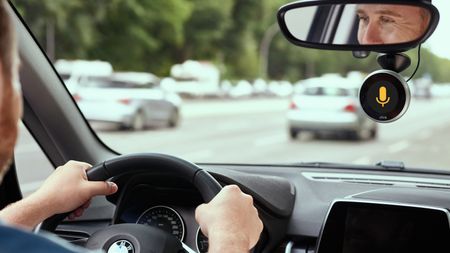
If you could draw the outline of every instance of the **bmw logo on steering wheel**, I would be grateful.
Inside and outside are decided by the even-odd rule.
[[[135,253],[134,248],[131,242],[127,240],[118,240],[111,245],[108,250],[107,253]]]

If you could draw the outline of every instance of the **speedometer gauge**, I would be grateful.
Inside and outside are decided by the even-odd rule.
[[[159,228],[176,237],[182,242],[184,238],[185,232],[184,222],[178,212],[171,208],[166,206],[154,206],[145,211],[138,219],[137,224],[142,224],[151,226]]]
[[[208,239],[201,231],[200,227],[199,227],[197,232],[196,241],[197,251],[200,253],[207,253],[208,251],[209,243]]]

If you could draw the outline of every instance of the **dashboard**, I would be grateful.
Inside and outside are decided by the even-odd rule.
[[[413,226],[417,228],[415,233],[409,234],[408,240],[423,243],[427,249],[433,249],[432,245],[439,245],[434,239],[450,237],[448,221],[450,206],[450,176],[443,173],[427,174],[412,171],[408,172],[373,170],[358,168],[339,169],[273,165],[200,165],[209,172],[223,185],[238,184],[244,192],[252,195],[261,218],[264,224],[264,230],[254,252],[295,253],[362,252],[349,248],[342,251],[342,242],[356,234],[365,234],[383,221],[398,221],[396,226],[406,228]],[[199,192],[191,185],[181,178],[168,177],[162,174],[146,174],[144,175],[124,175],[114,179],[119,186],[120,192],[105,199],[93,202],[93,208],[88,209],[83,216],[72,222],[65,222],[58,227],[56,233],[68,240],[68,234],[73,235],[82,231],[85,237],[110,224],[131,223],[139,223],[159,227],[177,237],[197,252],[206,252],[207,238],[199,236],[199,228],[195,220],[195,208],[203,202]],[[361,210],[359,206],[333,209],[336,203],[363,203],[368,204]],[[420,206],[430,210],[440,210],[437,215],[418,212],[407,208]],[[388,248],[399,238],[388,236],[383,246],[383,252],[389,252]],[[350,222],[349,217],[354,217],[362,226],[345,227],[346,222]],[[394,222],[385,222],[385,226],[377,229],[386,235]],[[330,245],[330,238],[334,239],[338,249],[326,250],[323,245]],[[437,235],[425,239],[432,227]],[[333,223],[330,218],[333,210],[338,210]],[[344,231],[348,231],[347,237],[341,237],[332,235],[345,235]],[[389,209],[392,204],[402,209]],[[386,206],[373,206],[374,203],[382,203]],[[372,241],[369,236],[360,240]],[[424,223],[413,223],[422,219]],[[333,227],[329,224],[342,224]],[[432,252],[450,252],[436,250]],[[324,237],[325,233],[333,236]],[[365,248],[372,246],[366,243]]]
[[[159,228],[174,236],[195,250],[200,253],[207,252],[208,246],[208,240],[201,232],[198,225],[195,220],[195,208],[203,202],[199,192],[181,179],[176,179],[152,175],[154,176],[142,176],[129,178],[125,181],[131,182],[117,199],[119,208],[117,210],[113,222],[114,224],[129,223],[137,223]]]
[[[142,212],[136,220],[136,209],[131,208],[124,211],[121,218],[120,223],[137,223],[159,228],[179,239],[181,241],[191,246],[195,245],[195,249],[200,253],[206,253],[208,249],[208,238],[201,232],[200,228],[193,217],[194,209],[189,207],[177,206],[155,205]]]

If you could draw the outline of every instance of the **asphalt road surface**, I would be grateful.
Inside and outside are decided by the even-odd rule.
[[[158,152],[171,154],[195,162],[256,163],[276,163],[309,162],[314,161],[365,164],[374,164],[378,161],[385,160],[403,161],[406,166],[426,168],[450,169],[450,98],[438,98],[430,100],[412,100],[408,111],[403,118],[393,123],[380,125],[378,138],[373,141],[353,141],[337,136],[324,136],[317,138],[308,133],[302,134],[298,140],[289,140],[285,115],[289,103],[288,99],[260,99],[186,101],[182,108],[182,117],[181,125],[173,129],[151,129],[139,132],[119,131],[113,125],[93,125],[102,140],[113,149],[122,153],[145,152]],[[51,171],[51,166],[35,145],[29,135],[22,135],[16,150],[16,162],[19,169],[19,179],[26,193],[38,187]]]

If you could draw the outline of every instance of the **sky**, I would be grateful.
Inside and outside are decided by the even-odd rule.
[[[432,2],[438,9],[440,13],[440,20],[438,25],[435,31],[431,36],[424,44],[425,48],[426,47],[432,50],[431,51],[439,56],[444,57],[450,59],[450,0],[433,0]]]

